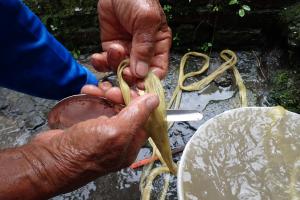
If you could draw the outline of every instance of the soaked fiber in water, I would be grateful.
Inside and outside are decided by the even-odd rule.
[[[183,166],[183,182],[181,186],[183,190],[184,199],[202,200],[215,199],[223,200],[246,199],[270,199],[275,200],[294,199],[299,199],[300,195],[300,176],[299,172],[300,166],[300,115],[286,111],[282,108],[274,107],[276,108],[252,108],[238,109],[233,112],[226,112],[205,123],[197,133],[191,142],[191,146],[187,149],[185,163]]]

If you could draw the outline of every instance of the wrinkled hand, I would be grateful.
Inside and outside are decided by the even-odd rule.
[[[100,97],[104,97],[108,99],[117,104],[121,104],[125,105],[123,97],[121,91],[119,87],[113,87],[111,83],[107,81],[100,83],[99,87],[92,85],[86,85],[82,87],[81,92],[82,93]],[[139,96],[136,91],[131,90],[131,98],[134,99]]]
[[[143,128],[151,112],[159,105],[159,101],[156,95],[148,94],[140,97],[137,97],[125,108],[117,115],[110,118],[103,116],[96,119],[88,120],[77,124],[66,130],[53,130],[40,135],[31,142],[31,145],[36,145],[47,149],[46,153],[50,151],[51,157],[55,160],[50,162],[55,164],[55,169],[49,170],[49,178],[56,187],[60,187],[59,191],[69,191],[90,181],[102,175],[119,170],[130,165],[135,159],[141,147],[145,142],[148,137]],[[107,88],[104,93],[109,94],[115,88]],[[42,164],[46,166],[52,165],[47,162]],[[84,89],[90,92],[90,88]]]
[[[119,170],[130,165],[136,157],[140,148],[145,142],[148,136],[143,128],[149,117],[151,112],[158,106],[159,101],[157,96],[149,94],[138,97],[136,93],[132,93],[133,101],[118,114],[110,118],[103,116],[96,119],[87,120],[77,124],[65,130],[51,130],[40,134],[29,143],[23,146],[0,151],[0,161],[1,165],[0,176],[0,199],[22,199],[26,200],[41,199],[48,199],[59,194],[71,191],[102,175]],[[82,88],[82,93],[105,97],[117,103],[123,103],[121,92],[119,88],[112,87],[108,82],[101,84],[99,88],[91,85],[87,85]]]
[[[102,71],[116,71],[117,67],[122,60],[127,57],[130,57],[130,68],[125,69],[124,72],[125,79],[130,82],[139,82],[145,77],[149,70],[152,70],[158,77],[162,78],[166,75],[168,67],[169,50],[171,45],[171,31],[167,24],[166,18],[158,0],[100,0],[98,4],[98,9],[101,32],[102,47],[104,52],[100,54],[94,54],[92,57],[92,63],[97,70]]]

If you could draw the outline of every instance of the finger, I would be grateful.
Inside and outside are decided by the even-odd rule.
[[[121,90],[117,87],[113,87],[111,88],[105,92],[104,96],[108,99],[112,101],[117,104],[124,104],[123,96],[122,95]]]
[[[154,74],[160,79],[162,79],[166,76],[167,72],[167,69],[166,69],[155,68],[151,69]]]
[[[135,77],[132,73],[129,68],[125,68],[123,72],[123,77],[126,82],[130,85],[134,85],[138,84],[139,82],[143,82],[144,80],[145,79],[140,79]],[[144,89],[144,87],[139,87],[140,86],[138,85],[137,85],[139,89]]]
[[[165,77],[165,71],[159,68],[152,68],[151,70],[157,77],[161,79]],[[144,90],[145,88],[145,79],[140,79],[136,80],[136,85],[138,88],[139,89]]]
[[[151,59],[154,55],[154,51],[156,38],[156,34],[157,34],[161,25],[161,21],[162,19],[159,11],[155,9],[151,9],[149,10],[145,10],[139,17],[136,21],[135,25],[133,28],[133,36],[132,47],[130,57],[130,68],[134,76],[139,78],[143,78],[147,75],[149,68],[149,64]]]
[[[104,95],[105,97],[106,98],[112,101],[117,104],[124,104],[124,102],[122,94],[120,88],[116,87],[114,87],[106,91]],[[132,90],[131,89],[130,94],[132,99],[134,99],[138,97],[139,96],[137,92]]]
[[[132,84],[136,83],[136,79],[138,78],[134,77],[134,76],[130,70],[130,68],[125,68],[123,71],[123,79],[130,85],[134,85]]]
[[[83,94],[87,94],[95,96],[103,97],[104,95],[104,91],[98,87],[94,85],[86,85],[82,87],[81,92]]]
[[[139,89],[144,90],[145,89],[145,85],[143,81],[140,81],[136,84]]]
[[[131,90],[131,98],[134,99],[138,97],[139,97],[138,93],[135,91]]]
[[[125,108],[116,116],[116,120],[118,121],[120,125],[124,126],[123,129],[126,133],[131,134],[136,134],[136,131],[139,130],[144,126],[148,119],[150,115],[159,104],[159,100],[157,96],[153,94],[146,94],[135,99]]]
[[[105,82],[101,82],[99,85],[99,88],[103,91],[105,92],[111,88],[112,88],[112,84],[110,82],[106,81],[103,81]]]
[[[132,72],[131,72],[129,67],[125,67],[127,68],[124,68],[123,73],[124,76],[128,76],[132,77],[133,76]]]
[[[117,71],[117,69],[120,63],[126,58],[126,54],[125,49],[121,44],[113,43],[115,44],[111,44],[108,50],[107,57],[108,64],[113,71]]]
[[[104,53],[97,53],[92,55],[91,58],[91,62],[93,66],[97,71],[104,72],[110,71],[109,65],[107,61],[107,52],[102,52]]]
[[[171,29],[166,25],[168,24],[164,24],[161,29],[158,35],[157,36],[157,42],[155,48],[155,56],[152,58],[151,63],[151,67],[150,65],[151,70],[156,69],[160,69],[161,71],[158,75],[160,79],[165,78],[163,77],[167,74],[169,63],[169,57],[172,40],[172,34]]]

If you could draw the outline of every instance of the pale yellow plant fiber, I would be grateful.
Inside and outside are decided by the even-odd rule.
[[[163,87],[158,77],[151,72],[150,71],[145,79],[145,93],[151,93],[155,94],[159,97],[160,103],[159,105],[150,116],[145,126],[146,130],[153,142],[153,143],[158,150],[161,155],[160,158],[161,162],[166,164],[172,174],[176,175],[177,171],[177,167],[175,163],[174,163],[172,159],[172,155],[169,143],[168,130],[168,125],[166,121],[166,112],[165,97]],[[117,73],[121,91],[126,105],[128,105],[131,100],[130,93],[130,88],[124,80],[122,76],[122,72],[124,68],[128,66],[129,61],[125,59],[120,65]]]
[[[225,62],[221,65],[213,72],[202,80],[193,83],[189,85],[184,85],[185,79],[202,74],[209,68],[209,57],[204,54],[196,52],[189,52],[183,56],[180,63],[179,72],[178,84],[167,107],[165,104],[165,97],[163,88],[159,79],[150,71],[145,80],[145,92],[157,94],[160,100],[160,105],[151,115],[146,125],[146,130],[150,136],[149,141],[153,148],[153,156],[157,155],[164,166],[151,170],[152,164],[143,173],[141,180],[140,187],[142,195],[142,199],[146,200],[150,199],[153,180],[160,174],[170,172],[176,176],[177,167],[172,158],[168,135],[168,130],[173,124],[168,124],[165,120],[166,115],[165,110],[168,108],[178,109],[181,101],[182,91],[199,91],[203,89],[211,83],[215,79],[224,73],[226,70],[231,69],[234,75],[236,83],[239,89],[239,94],[242,108],[247,106],[247,101],[246,88],[236,66],[237,60],[237,56],[233,51],[227,50],[223,50],[220,54],[220,56]],[[123,69],[128,66],[129,62],[128,60],[124,60],[118,67],[118,78],[123,97],[126,105],[130,102],[130,88],[124,80],[122,76]],[[203,66],[197,71],[185,74],[184,70],[187,60],[191,56],[201,57],[204,61]],[[166,195],[168,185],[168,180],[165,179],[165,182],[162,195],[160,199],[164,199]]]

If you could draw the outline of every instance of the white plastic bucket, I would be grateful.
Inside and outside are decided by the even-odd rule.
[[[213,200],[232,199],[295,199],[300,196],[300,115],[282,109],[277,107],[270,108],[264,107],[250,107],[248,108],[241,108],[227,111],[205,122],[196,132],[187,144],[182,156],[179,166],[177,187],[179,200],[204,200],[209,199]]]

